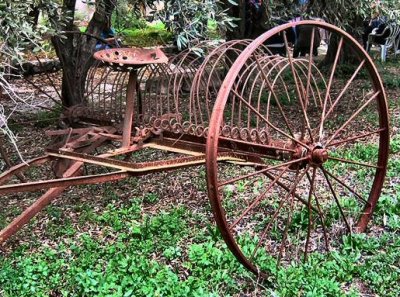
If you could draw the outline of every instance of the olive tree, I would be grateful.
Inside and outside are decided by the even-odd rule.
[[[54,13],[57,8],[51,1],[35,1],[31,0],[23,1],[16,1],[6,0],[0,3],[0,132],[7,137],[14,145],[17,152],[19,153],[14,134],[9,128],[7,123],[9,118],[16,109],[22,104],[31,104],[29,98],[21,98],[17,95],[9,81],[10,77],[14,75],[11,70],[16,66],[24,61],[25,53],[25,49],[29,48],[37,50],[40,49],[41,36],[52,33],[49,27],[37,24],[36,16],[33,12],[36,6],[45,7],[48,13]],[[9,101],[7,110],[3,104],[6,97]]]

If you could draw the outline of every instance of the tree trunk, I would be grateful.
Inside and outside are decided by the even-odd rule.
[[[333,64],[336,54],[339,42],[338,37],[332,34],[329,43],[326,56],[322,62],[321,61],[322,66],[328,66]],[[351,65],[357,63],[358,59],[354,54],[354,52],[348,45],[344,45],[341,51],[341,55],[339,59],[339,64],[347,63]],[[362,18],[358,18],[352,21],[352,26],[346,29],[345,31],[358,40],[361,38],[360,33],[354,28],[359,28],[362,24]]]
[[[245,37],[246,19],[246,3],[245,5],[246,0],[239,0],[237,5],[233,5],[228,2],[227,0],[223,8],[228,10],[229,17],[230,16],[239,19],[234,22],[237,27],[236,27],[231,30],[227,30],[226,35],[226,40],[244,39]]]
[[[40,11],[39,7],[32,5],[31,8],[32,9],[30,13],[27,15],[30,17],[33,28],[36,28],[38,24],[39,19]]]
[[[62,91],[61,93],[63,106],[70,107],[76,105],[80,105],[84,104],[84,92],[86,79],[88,71],[94,62],[93,55],[98,40],[90,35],[98,37],[110,21],[112,13],[115,7],[115,0],[98,0],[96,3],[96,10],[88,26],[87,31],[88,35],[82,34],[78,32],[68,33],[63,33],[63,37],[55,36],[52,41],[55,48],[63,69],[62,86]],[[70,15],[70,18],[61,31],[74,31],[74,15],[76,0],[64,0],[63,9],[64,13]]]

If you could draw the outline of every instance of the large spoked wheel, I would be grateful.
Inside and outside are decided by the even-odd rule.
[[[388,111],[383,86],[373,62],[357,41],[348,34],[332,25],[314,21],[299,21],[297,25],[299,38],[298,43],[291,44],[289,36],[293,24],[285,24],[265,33],[248,46],[236,60],[223,82],[212,113],[207,142],[207,171],[208,191],[216,222],[229,248],[242,264],[251,271],[264,277],[277,265],[283,265],[293,260],[306,258],[308,254],[331,249],[338,245],[344,234],[365,231],[381,192],[387,165],[389,142]],[[244,152],[253,157],[251,162],[224,163],[219,161],[218,155],[227,150]],[[273,55],[266,49],[272,36],[276,40],[277,34],[283,39],[281,55]]]

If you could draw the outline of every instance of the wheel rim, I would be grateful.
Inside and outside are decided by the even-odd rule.
[[[350,35],[331,25],[314,21],[299,21],[297,26],[308,26],[311,37],[306,50],[307,56],[294,58],[292,53],[287,57],[264,55],[260,49],[274,35],[291,29],[292,23],[279,26],[265,33],[248,46],[234,63],[223,82],[212,113],[207,141],[207,170],[208,192],[215,219],[223,237],[231,251],[246,268],[259,275],[266,276],[269,263],[285,263],[294,258],[305,258],[311,250],[328,249],[338,241],[341,234],[357,231],[364,231],[380,195],[386,170],[389,144],[388,110],[382,83],[370,57]],[[260,156],[259,165],[247,166],[217,163],[218,152],[228,149],[235,150],[237,140],[247,143],[249,152],[253,151],[252,145],[281,148],[276,155],[282,160],[272,160],[273,154]],[[318,58],[310,54],[321,29],[329,31],[331,42],[338,41],[338,54],[333,55],[333,63],[327,70],[320,65],[324,55],[320,48]],[[351,51],[355,63],[348,69],[338,63],[340,59]],[[260,131],[264,131],[268,140],[264,142],[260,141]],[[286,52],[291,52],[287,38],[283,37]],[[370,137],[378,146],[371,146],[366,142]],[[359,80],[369,75],[368,80]]]

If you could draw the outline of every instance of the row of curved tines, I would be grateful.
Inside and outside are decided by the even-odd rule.
[[[213,107],[224,78],[236,59],[251,42],[250,40],[236,40],[223,43],[202,42],[194,48],[169,56],[168,64],[160,64],[148,65],[140,69],[138,76],[138,80],[136,112],[136,123],[146,126],[165,129],[175,133],[182,133],[206,137]],[[250,109],[241,103],[237,96],[249,98],[258,92],[258,85],[263,78],[257,69],[257,62],[249,60],[233,87],[237,92],[232,93],[224,113],[224,122],[221,128],[221,134],[226,137],[248,141],[264,143],[268,140],[267,127],[258,121],[251,120],[255,115]],[[127,73],[118,71],[109,67],[102,67],[98,65],[90,71],[86,92],[89,104],[103,116],[108,116],[117,122],[122,119],[127,81],[128,77]],[[261,63],[273,63],[277,65],[286,58],[266,54],[269,50],[265,48],[258,51],[254,56]]]

